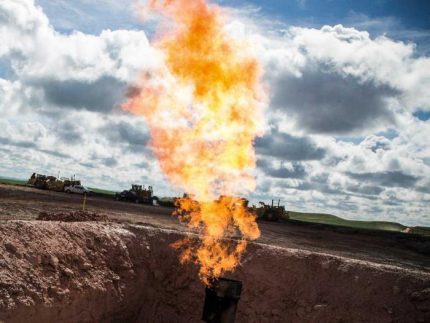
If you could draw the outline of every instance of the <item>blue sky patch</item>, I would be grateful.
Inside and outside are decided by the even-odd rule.
[[[378,136],[382,136],[390,140],[391,140],[399,136],[399,132],[394,129],[388,129],[388,130],[381,132],[377,133]]]
[[[418,111],[413,114],[414,116],[415,117],[422,121],[426,121],[430,119],[430,111],[426,111],[420,110]]]

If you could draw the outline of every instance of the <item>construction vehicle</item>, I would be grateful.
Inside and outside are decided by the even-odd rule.
[[[28,186],[33,186],[40,189],[44,189],[45,187],[46,180],[47,176],[45,175],[34,173],[33,173],[27,183]]]
[[[60,180],[53,176],[47,176],[46,178],[45,185],[44,189],[60,192],[64,191],[64,187],[65,187],[64,181]]]
[[[58,178],[54,176],[50,176],[34,173],[33,173],[27,182],[27,186],[32,186],[39,189],[44,189],[54,191],[61,192],[65,191],[65,188],[68,187],[81,186],[81,181],[74,178],[70,179],[66,178],[62,178],[58,179]]]
[[[154,204],[154,201],[158,201],[158,197],[154,196],[153,195],[153,190],[152,186],[148,186],[148,188],[143,187],[145,186],[133,184],[131,189],[129,190],[125,190],[121,192],[117,192],[115,195],[115,199],[117,200],[130,201],[137,203],[152,204],[150,205]]]
[[[287,211],[286,212],[285,207],[280,205],[280,200],[278,200],[278,204],[274,206],[274,201],[273,199],[270,205],[263,202],[259,202],[260,206],[261,207],[255,207],[254,205],[253,209],[257,215],[257,219],[260,220],[276,222],[282,220],[287,220],[289,219],[289,215]]]
[[[153,195],[153,190],[152,186],[148,186],[147,190],[144,186],[140,185],[133,184],[132,187],[130,191],[136,194],[140,201],[140,203],[151,204],[153,204],[154,200],[158,200],[158,198],[154,196]]]
[[[56,177],[43,175],[41,174],[33,173],[27,183],[28,186],[32,186],[39,189],[45,189],[52,190],[63,191],[64,185],[62,185],[62,181],[58,181]]]

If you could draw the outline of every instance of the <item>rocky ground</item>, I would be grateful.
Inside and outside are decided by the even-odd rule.
[[[92,221],[74,222],[53,221],[52,213],[68,214],[81,208],[82,197],[73,195],[40,191],[22,187],[0,186],[0,293],[0,321],[9,322],[200,322],[204,296],[204,288],[197,279],[197,269],[192,265],[180,265],[175,250],[169,247],[171,243],[191,233],[179,225],[169,209],[124,203],[93,197],[86,202],[89,214],[103,214],[107,217],[85,219]],[[237,322],[430,322],[430,270],[427,240],[408,236],[337,232],[310,226],[262,223],[262,238],[249,247],[238,270],[229,277],[243,281],[244,287],[237,314]],[[41,211],[50,215],[49,221],[35,220]]]

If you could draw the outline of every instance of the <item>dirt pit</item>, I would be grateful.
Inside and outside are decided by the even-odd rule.
[[[192,265],[179,265],[177,251],[168,246],[185,235],[179,231],[138,225],[102,222],[5,221],[0,224],[0,321],[13,322],[200,322],[204,298],[204,288],[197,278],[197,268]],[[379,264],[316,252],[252,243],[237,271],[229,277],[243,282],[242,296],[238,307],[237,322],[430,322],[430,275],[429,271]]]

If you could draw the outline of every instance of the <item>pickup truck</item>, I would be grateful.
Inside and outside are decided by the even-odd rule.
[[[66,186],[64,189],[65,192],[67,193],[84,194],[91,195],[93,192],[89,189],[84,186],[80,185],[75,185],[73,186]]]

